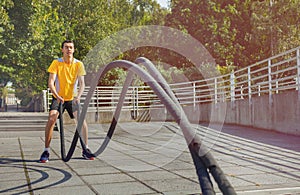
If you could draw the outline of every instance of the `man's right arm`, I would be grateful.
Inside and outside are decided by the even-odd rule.
[[[52,73],[50,73],[49,76],[48,82],[48,86],[52,93],[60,103],[60,101],[64,102],[64,101],[63,97],[60,97],[56,90],[55,86],[56,74]]]

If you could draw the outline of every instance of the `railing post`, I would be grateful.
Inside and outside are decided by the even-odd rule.
[[[252,68],[248,67],[248,94],[249,104],[251,104],[251,96],[252,98],[251,92],[252,94],[251,87],[251,69]]]
[[[234,102],[235,100],[235,76],[233,70],[230,74],[230,90],[231,102]]]
[[[300,48],[298,48],[296,53],[297,57],[296,55],[297,61],[297,80],[296,78],[297,82],[298,94],[298,99],[300,102]]]
[[[133,119],[136,119],[138,115],[138,108],[139,110],[138,105],[138,87],[133,87],[132,90],[133,90],[132,93],[132,104],[133,108],[132,115]]]
[[[272,63],[270,58],[268,61],[268,77],[269,91],[269,104],[272,104],[272,77],[271,73],[272,75],[272,69],[271,71]]]
[[[193,106],[195,110],[196,104],[196,82],[193,82]]]
[[[136,87],[133,87],[132,90],[132,109],[133,107],[132,114],[132,118],[135,119],[136,119],[136,91],[135,93]]]
[[[139,105],[139,91],[137,86],[136,91],[136,117],[138,117]]]
[[[44,112],[47,112],[47,106],[48,108],[47,101],[47,90],[43,90],[43,100],[44,108]]]
[[[95,122],[98,122],[99,118],[99,86],[97,86],[96,89],[96,111],[95,118]]]
[[[214,97],[215,105],[217,103],[218,99],[217,95],[218,91],[217,84],[217,78],[215,78],[214,81]]]

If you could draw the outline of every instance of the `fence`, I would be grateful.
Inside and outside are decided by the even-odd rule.
[[[268,95],[270,104],[272,101],[272,94],[278,93],[282,93],[288,90],[298,90],[298,97],[300,98],[300,70],[300,46],[293,49],[256,63],[244,68],[232,72],[228,74],[209,79],[190,82],[171,84],[171,88],[182,105],[191,105],[195,106],[199,104],[215,102],[214,103],[229,101],[233,102],[242,99],[248,99],[250,104],[252,97],[257,96]],[[149,86],[132,86],[129,89],[124,102],[123,110],[130,110],[134,119],[137,115],[139,110],[161,108],[162,105]],[[116,107],[122,86],[98,86],[94,92],[93,97],[89,105],[88,112],[95,112],[114,111]],[[51,99],[51,94],[49,91],[43,95],[47,97],[45,101],[49,107]],[[90,87],[87,87],[82,97],[83,102]]]

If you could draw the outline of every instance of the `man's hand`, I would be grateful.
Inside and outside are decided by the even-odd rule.
[[[63,105],[64,101],[63,97],[59,96],[57,96],[58,103],[59,103],[61,102]]]
[[[80,104],[80,98],[78,97],[74,97],[74,99],[75,103]]]

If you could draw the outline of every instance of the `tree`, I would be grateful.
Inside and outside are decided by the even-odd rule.
[[[13,7],[13,1],[9,0],[4,0],[0,2],[0,8],[1,6],[0,13],[0,76],[1,74],[0,81],[0,86],[6,86],[6,85],[9,80],[10,74],[13,70],[13,68],[9,67],[6,62],[7,62],[9,57],[8,54],[9,51],[8,46],[7,40],[5,39],[5,35],[10,34],[13,29],[13,26],[9,17],[8,10]]]
[[[9,10],[11,20],[14,25],[19,27],[13,30],[12,36],[7,37],[10,47],[10,53],[9,51],[10,60],[7,64],[11,65],[14,69],[9,80],[13,82],[13,87],[17,89],[16,95],[22,99],[27,99],[21,102],[26,105],[32,96],[40,92],[41,90],[46,88],[47,78],[46,69],[53,57],[57,55],[59,50],[56,50],[58,40],[63,40],[61,31],[63,26],[58,18],[56,9],[52,7],[51,1],[45,1],[41,2],[36,0],[28,0],[24,1],[15,1],[13,9]]]
[[[47,68],[53,59],[60,57],[60,45],[63,40],[68,39],[75,39],[76,47],[75,57],[79,59],[84,59],[85,55],[100,41],[113,33],[133,25],[140,25],[161,22],[163,17],[157,15],[162,13],[159,7],[151,8],[151,6],[158,6],[151,0],[145,2],[141,1],[117,0],[76,0],[67,2],[59,0],[49,0],[45,1],[31,0],[3,0],[0,4],[2,9],[0,12],[0,74],[1,72],[0,84],[11,81],[18,97],[25,100],[24,105],[33,96],[42,90],[47,88]],[[151,4],[150,8],[147,3]],[[141,9],[145,4],[145,8]],[[118,70],[115,74],[119,74]]]
[[[257,44],[261,54],[259,59],[264,59],[277,54],[285,51],[291,49],[300,45],[300,22],[299,18],[300,10],[298,9],[300,5],[300,1],[298,0],[287,1],[281,0],[270,0],[268,1],[259,1],[253,2],[252,7],[253,12],[252,17],[252,23],[253,41]]]
[[[244,38],[246,34],[250,31],[249,27],[250,19],[249,12],[247,9],[249,6],[249,1],[243,1],[241,2],[236,0],[224,1],[219,0],[199,1],[194,0],[184,1],[173,0],[172,3],[172,13],[167,16],[167,25],[187,32],[200,41],[210,52],[216,60],[219,65],[238,65],[242,63],[236,59],[245,59],[243,55],[243,51],[247,45],[247,43]]]
[[[216,60],[217,64],[224,66],[229,66],[242,67],[247,66],[258,61],[299,45],[299,16],[300,12],[298,8],[300,5],[300,0],[295,0],[287,2],[283,0],[257,1],[243,0],[245,1],[230,0],[226,1],[220,0],[199,1],[195,0],[182,1],[178,0],[172,0],[171,3],[172,12],[166,17],[166,25],[182,30],[190,34],[202,43],[210,52]]]

